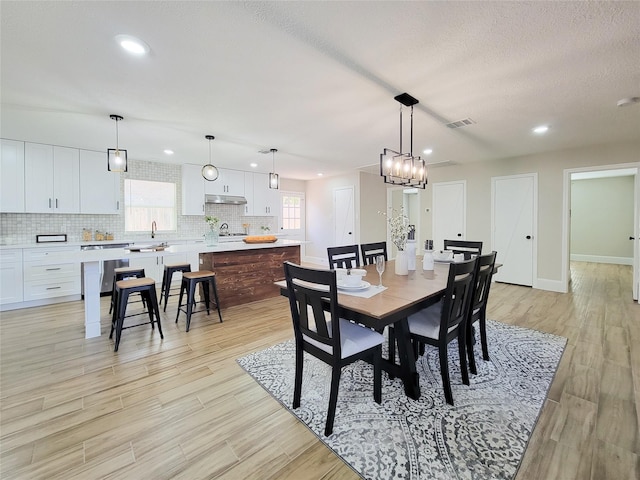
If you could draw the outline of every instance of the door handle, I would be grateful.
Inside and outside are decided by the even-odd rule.
[[[635,240],[635,237],[631,236],[630,235],[629,240]]]
[[[462,237],[462,234],[460,233],[457,234],[458,237]]]
[[[531,235],[527,235],[525,238],[529,240],[533,237]]]
[[[353,232],[348,232],[349,235],[353,234],[351,233]]]

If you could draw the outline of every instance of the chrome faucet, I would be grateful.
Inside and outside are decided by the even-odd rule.
[[[151,238],[155,238],[155,232],[157,231],[157,227],[155,219],[153,222],[152,220],[151,231]]]

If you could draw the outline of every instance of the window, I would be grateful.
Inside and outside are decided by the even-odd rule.
[[[136,180],[125,179],[125,193],[124,197],[125,209],[125,231],[130,232],[149,231],[154,220],[158,231],[176,231],[177,220],[176,205],[176,187],[175,183]]]
[[[297,230],[302,228],[301,220],[302,218],[302,199],[300,195],[292,195],[282,194],[282,228],[285,230]]]

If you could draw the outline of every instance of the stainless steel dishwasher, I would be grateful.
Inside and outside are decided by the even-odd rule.
[[[114,269],[116,268],[129,266],[129,259],[119,259],[117,260],[109,260],[100,262],[100,274],[101,278],[100,283],[101,283],[100,294],[102,296],[110,295],[112,291],[112,284],[114,273]],[[94,250],[114,248],[125,248],[129,246],[128,242],[120,244],[85,245],[81,247],[81,250]],[[82,269],[82,295],[84,298],[84,266]]]

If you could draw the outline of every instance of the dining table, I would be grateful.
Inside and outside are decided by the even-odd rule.
[[[367,273],[363,280],[370,284],[366,289],[366,295],[357,295],[361,291],[355,292],[338,288],[339,316],[381,332],[387,327],[393,325],[398,349],[399,365],[392,359],[382,359],[382,368],[392,376],[402,379],[406,396],[417,400],[420,396],[420,387],[414,354],[412,349],[407,317],[439,301],[446,290],[449,271],[449,263],[435,263],[433,271],[425,271],[421,268],[411,271],[406,275],[396,275],[395,270],[395,260],[387,261],[382,278],[383,289],[379,287],[379,278],[375,264],[362,267]],[[286,281],[280,281],[275,283],[280,286],[282,295],[287,296]]]

